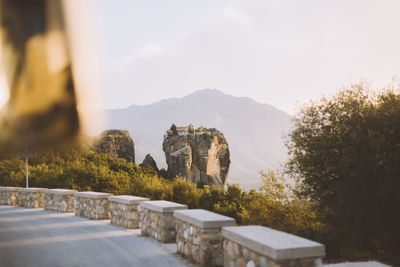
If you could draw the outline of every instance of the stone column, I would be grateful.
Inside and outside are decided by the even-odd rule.
[[[78,191],[74,190],[62,189],[46,189],[48,190],[44,190],[44,209],[47,210],[61,212],[74,212],[74,193]]]
[[[236,221],[232,218],[224,216],[208,211],[200,209],[193,209],[191,210],[178,210],[174,212],[174,215],[176,223],[176,240],[178,253],[183,255],[196,262],[201,266],[224,266],[223,242],[223,238],[221,234],[221,228],[224,226],[234,226]]]
[[[140,222],[141,234],[145,236],[149,236],[161,242],[166,243],[170,243],[175,242],[176,237],[175,226],[175,221],[173,215],[174,210],[187,209],[188,206],[172,202],[159,200],[157,201],[145,201],[141,203],[139,207],[140,211]]]
[[[18,190],[21,188],[17,187],[0,187],[0,205],[6,205],[17,206],[18,204]]]
[[[109,202],[110,206],[110,214],[111,224],[121,226],[126,228],[135,229],[139,228],[140,214],[138,210],[138,206],[141,202],[150,200],[147,198],[132,196],[121,195],[119,196],[112,196],[108,197]]]
[[[95,220],[100,220],[109,219],[109,206],[108,197],[114,195],[109,193],[103,193],[88,191],[83,192],[75,192],[75,215]]]
[[[43,208],[44,206],[44,193],[43,193],[46,188],[19,188],[18,191],[18,206],[22,207],[31,208]]]
[[[260,226],[239,226],[237,227],[224,227],[222,230],[222,235],[224,239],[223,247],[224,251],[224,266],[236,267],[243,266],[270,267],[318,267],[322,266],[322,259],[325,255],[325,249],[324,245],[286,233]]]

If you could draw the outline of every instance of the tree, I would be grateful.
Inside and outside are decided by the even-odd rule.
[[[378,258],[400,264],[400,227],[400,216],[398,210],[400,203],[400,85],[395,83],[374,94],[368,84],[363,82],[343,89],[331,98],[322,98],[320,102],[313,102],[303,107],[294,120],[294,128],[288,136],[287,145],[290,157],[287,167],[287,172],[301,180],[301,194],[310,198],[330,229],[326,242],[329,256],[361,259]]]
[[[170,131],[171,130],[173,135],[178,135],[177,130],[177,128],[175,124],[171,124],[173,125],[170,127]]]
[[[210,132],[206,129],[204,129],[202,135],[203,138],[208,139],[212,136],[211,135]]]
[[[189,131],[190,134],[194,134],[195,132],[195,130],[192,124],[191,123],[188,127]]]

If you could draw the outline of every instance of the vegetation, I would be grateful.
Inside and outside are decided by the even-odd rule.
[[[400,265],[400,218],[398,210],[400,203],[400,86],[394,84],[377,93],[372,93],[370,86],[365,82],[341,90],[333,98],[324,98],[319,102],[305,106],[294,120],[294,129],[289,135],[287,146],[290,152],[290,159],[287,165],[288,174],[298,178],[301,185],[299,192],[303,197],[311,199],[319,217],[328,228],[321,238],[327,247],[328,257],[348,259],[378,259]]]
[[[203,138],[208,139],[212,136],[211,135],[210,132],[206,129],[204,129],[202,135]]]
[[[229,185],[225,188],[221,187],[198,186],[189,182],[182,178],[164,179],[150,169],[140,167],[123,159],[114,159],[104,154],[92,152],[85,145],[79,144],[65,152],[49,152],[30,162],[30,185],[34,187],[57,188],[69,188],[81,191],[89,190],[101,192],[108,192],[116,194],[127,194],[148,197],[153,200],[162,199],[186,204],[191,208],[202,208],[232,217],[240,224],[257,224],[266,226],[299,235],[310,236],[323,226],[318,222],[314,213],[310,208],[309,202],[292,195],[281,182],[281,176],[273,172],[259,173],[265,183],[260,192],[253,190],[249,192],[244,191],[237,185]],[[13,158],[0,161],[0,186],[25,186],[24,174],[25,170],[24,160]]]
[[[189,134],[194,134],[195,133],[195,129],[193,127],[189,127],[189,132],[188,130]]]
[[[208,128],[202,127],[204,126],[200,126],[194,131],[197,133],[202,133],[209,130],[206,129]]]
[[[172,124],[170,128],[171,132],[172,130],[172,135],[178,135],[177,130],[177,128],[175,124]]]

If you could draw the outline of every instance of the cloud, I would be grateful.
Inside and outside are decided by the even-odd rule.
[[[249,22],[249,17],[244,12],[230,4],[229,4],[224,8],[223,13],[223,15],[227,18],[244,24]]]

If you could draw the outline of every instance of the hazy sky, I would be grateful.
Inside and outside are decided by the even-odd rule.
[[[393,76],[400,74],[400,0],[205,0],[100,0],[95,2],[98,9],[98,22],[101,41],[100,46],[102,76],[104,87],[104,106],[108,108],[126,107],[132,104],[146,104],[170,97],[181,97],[199,89],[214,88],[236,96],[248,96],[260,102],[271,104],[292,114],[296,102],[302,103],[319,97],[323,94],[331,94],[339,87],[361,79],[367,79],[377,85],[382,85],[390,81]]]
[[[148,104],[165,98],[180,97],[202,88],[215,88],[236,96],[247,96],[263,103],[269,103],[292,114],[296,102],[302,103],[319,97],[323,94],[331,94],[339,87],[365,78],[378,86],[389,82],[394,75],[400,75],[400,0],[233,0],[158,0],[137,1],[127,0],[102,0],[100,6],[101,35],[104,54],[105,104],[107,108],[124,107],[134,104]]]

